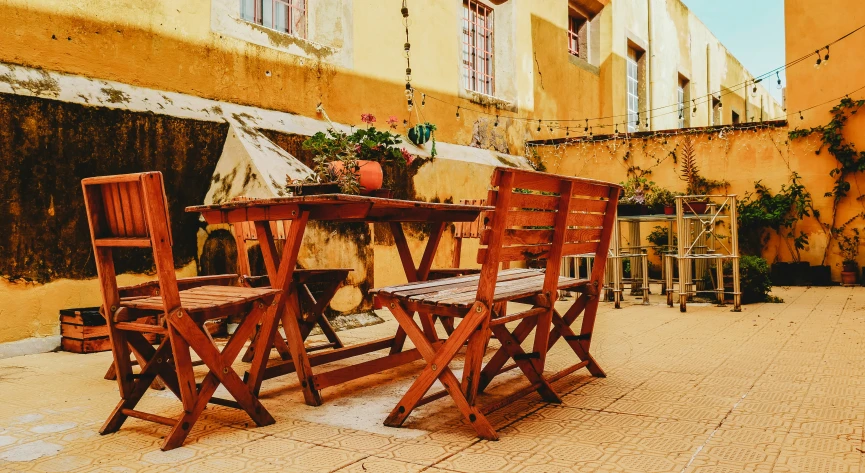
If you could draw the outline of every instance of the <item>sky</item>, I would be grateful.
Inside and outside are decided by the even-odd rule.
[[[776,68],[786,63],[784,17],[784,0],[682,0],[688,7],[712,32],[721,42],[745,67],[752,75],[757,76]],[[780,102],[782,93],[777,87],[777,79],[765,80],[763,85]],[[783,70],[780,75],[783,84],[786,84]]]

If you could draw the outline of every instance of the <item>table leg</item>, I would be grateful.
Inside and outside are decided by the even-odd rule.
[[[321,405],[321,398],[312,381],[313,375],[304,344],[298,320],[301,316],[297,288],[293,283],[293,274],[303,236],[309,216],[309,211],[303,211],[292,221],[287,233],[281,259],[277,259],[277,255],[273,233],[267,222],[256,222],[256,229],[262,249],[262,255],[273,287],[282,290],[262,322],[261,337],[267,343],[259,343],[250,372],[251,387],[255,393],[259,393],[274,337],[278,336],[277,321],[281,319],[286,333],[286,341],[303,391],[305,402],[309,405]]]

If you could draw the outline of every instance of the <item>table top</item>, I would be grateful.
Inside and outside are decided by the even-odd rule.
[[[230,223],[253,221],[289,220],[297,218],[300,212],[309,212],[309,220],[348,222],[471,222],[478,218],[481,212],[494,210],[494,207],[485,206],[438,203],[342,194],[323,194],[234,201],[219,204],[192,206],[186,208],[186,212],[199,212],[209,224]]]

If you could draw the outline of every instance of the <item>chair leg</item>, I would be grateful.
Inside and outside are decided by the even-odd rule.
[[[598,303],[598,298],[593,298],[585,303],[583,311],[575,311],[573,307],[562,317],[557,311],[553,313],[553,321],[555,328],[550,340],[551,346],[560,338],[564,338],[566,342],[571,348],[580,360],[587,363],[586,368],[594,377],[606,377],[605,373],[598,364],[596,360],[590,355],[589,349],[591,340],[593,325]],[[579,335],[575,334],[570,327],[580,312],[583,312],[583,324]]]
[[[538,358],[531,358],[524,352],[516,338],[502,325],[491,327],[497,337],[512,358],[533,386],[537,386],[537,391],[545,402],[561,404],[562,400],[549,383],[543,376],[543,368]]]
[[[441,381],[463,415],[471,424],[481,438],[489,440],[497,440],[498,436],[493,427],[479,409],[469,403],[464,396],[459,381],[447,365],[484,318],[488,318],[489,312],[479,305],[480,311],[470,309],[468,314],[456,328],[453,335],[436,350],[414,320],[402,306],[388,297],[384,302],[390,302],[389,306],[396,319],[427,362],[426,366],[385,421],[385,425],[395,427],[400,426],[437,379]]]
[[[488,319],[482,321],[478,328],[473,331],[469,337],[467,346],[463,372],[462,387],[463,392],[469,404],[474,405],[477,397],[482,367],[483,358],[489,342],[490,334]]]
[[[269,425],[276,422],[252,392],[249,385],[243,382],[231,366],[256,326],[266,307],[263,303],[259,303],[246,317],[220,353],[204,332],[203,328],[187,317],[169,317],[169,323],[173,328],[172,334],[184,340],[190,348],[198,354],[210,370],[196,393],[195,402],[190,409],[186,409],[163,442],[162,450],[169,450],[182,445],[197,420],[221,383],[235,399],[238,404],[258,426]]]
[[[168,337],[166,337],[161,344],[154,352],[152,357],[148,358],[139,375],[137,380],[133,380],[131,369],[125,370],[119,369],[118,382],[125,384],[128,388],[121,391],[121,400],[100,429],[102,435],[117,432],[128,417],[123,411],[127,409],[134,409],[152,382],[156,378],[158,365],[162,364],[161,360],[168,358],[171,351]],[[120,337],[126,338],[126,334],[120,333]]]

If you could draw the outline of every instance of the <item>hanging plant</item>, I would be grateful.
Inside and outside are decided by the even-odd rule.
[[[437,153],[436,148],[436,141],[435,136],[436,126],[428,121],[424,123],[420,123],[410,128],[407,135],[410,141],[415,145],[420,146],[431,140],[432,144],[430,152],[430,157],[435,157]]]

